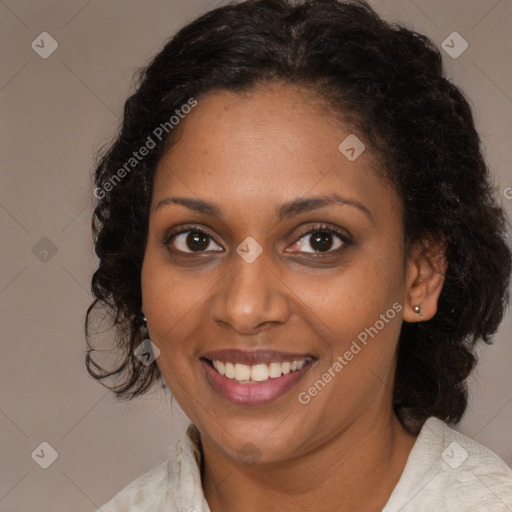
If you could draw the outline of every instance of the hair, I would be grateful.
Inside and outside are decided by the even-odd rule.
[[[141,313],[141,272],[146,240],[154,174],[160,158],[170,149],[173,133],[170,128],[145,158],[133,162],[134,152],[147,142],[186,103],[216,90],[249,93],[262,85],[279,82],[310,91],[328,103],[332,113],[362,135],[380,162],[385,177],[399,193],[403,204],[403,231],[405,251],[415,243],[431,239],[443,242],[447,267],[435,317],[420,324],[403,323],[399,339],[393,402],[394,410],[406,429],[417,433],[427,418],[433,415],[447,422],[459,422],[467,406],[468,394],[466,380],[476,363],[475,346],[481,340],[490,344],[508,303],[508,286],[511,270],[511,253],[506,241],[507,219],[492,193],[492,180],[483,155],[470,106],[462,91],[446,78],[440,52],[429,38],[399,24],[385,23],[365,1],[311,0],[303,3],[290,0],[251,0],[211,10],[178,31],[139,74],[135,90],[125,103],[122,125],[113,144],[98,157],[95,176],[97,202],[93,215],[92,228],[99,265],[91,280],[95,299],[87,311],[86,323],[87,354],[85,363],[90,374],[100,381],[111,376],[119,382],[108,387],[121,399],[131,399],[146,392],[161,375],[156,364],[145,366],[133,353],[148,333],[134,319]],[[112,370],[105,369],[92,360],[91,327],[97,306],[107,313],[122,361]]]

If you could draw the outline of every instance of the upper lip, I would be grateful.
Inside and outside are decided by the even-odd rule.
[[[250,365],[263,364],[269,364],[273,362],[288,362],[299,361],[308,358],[315,359],[312,355],[305,353],[294,353],[263,349],[264,350],[244,351],[237,349],[224,349],[206,352],[200,357],[214,361],[212,360]]]

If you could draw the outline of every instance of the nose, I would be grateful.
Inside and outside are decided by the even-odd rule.
[[[286,287],[284,283],[270,267],[263,253],[254,262],[248,263],[236,253],[229,273],[224,277],[219,285],[218,291],[212,300],[211,313],[215,322],[227,326],[241,334],[254,334],[272,325],[284,324],[288,320],[290,313],[289,301],[286,295]]]

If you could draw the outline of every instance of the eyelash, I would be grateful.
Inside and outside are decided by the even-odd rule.
[[[337,236],[341,241],[343,245],[335,250],[321,251],[303,253],[301,254],[314,255],[313,257],[319,257],[335,253],[342,249],[344,247],[352,245],[352,241],[346,233],[335,227],[325,224],[319,224],[314,226],[299,236],[291,245],[295,244],[303,238],[314,233],[325,233]],[[190,233],[190,232],[203,234],[212,239],[217,245],[222,246],[209,231],[196,225],[186,225],[181,227],[180,231],[170,233],[165,236],[164,245],[168,247],[171,243],[174,237],[186,233]],[[204,251],[191,251],[189,252],[177,250],[175,251],[181,254],[201,254],[206,252]]]

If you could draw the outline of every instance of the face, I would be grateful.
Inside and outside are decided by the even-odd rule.
[[[361,419],[390,413],[395,356],[406,292],[402,232],[401,199],[375,171],[376,161],[368,146],[354,161],[350,149],[344,153],[337,147],[353,132],[321,112],[311,93],[276,84],[244,96],[224,91],[204,96],[182,122],[176,145],[162,158],[156,172],[142,276],[143,307],[152,341],[162,351],[156,361],[172,393],[207,442],[230,457],[243,460],[252,449],[263,462],[290,459],[315,448]]]

